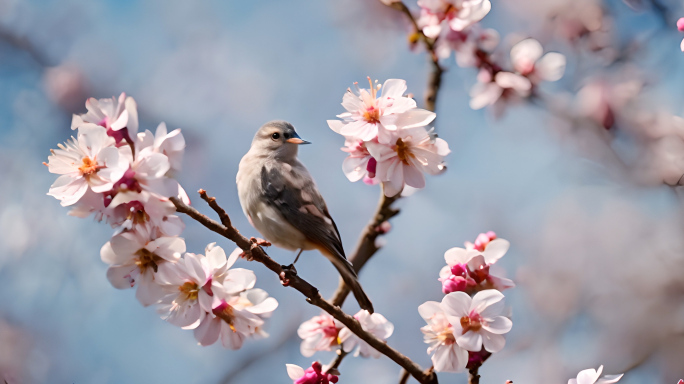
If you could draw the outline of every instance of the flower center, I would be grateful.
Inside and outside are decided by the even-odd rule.
[[[187,281],[179,287],[179,291],[185,296],[185,300],[197,300],[200,288],[196,283],[189,281]]]
[[[415,158],[415,155],[411,153],[408,145],[400,138],[398,138],[394,147],[398,157],[405,165],[409,165],[409,158]]]
[[[366,104],[367,104],[365,111],[363,113],[363,117],[367,122],[377,124],[381,115],[381,110],[377,106],[377,88],[374,86],[370,77],[368,77],[370,88],[370,100],[367,100]]]
[[[460,319],[460,323],[463,330],[461,334],[464,334],[471,330],[477,333],[482,327],[482,322],[481,324],[482,319],[479,314],[474,313],[470,312],[472,313],[468,316],[464,316]]]
[[[157,272],[159,263],[165,260],[158,256],[154,253],[145,248],[142,248],[135,252],[135,255],[138,257],[135,263],[138,267],[142,275],[150,266],[154,270],[155,274]]]
[[[442,343],[446,345],[451,345],[455,343],[455,336],[454,336],[452,328],[450,324],[448,327],[444,328],[441,332],[437,334],[437,339]]]
[[[89,157],[85,156],[82,160],[82,164],[78,169],[83,176],[87,177],[95,173],[100,169],[103,168],[96,163],[98,162],[94,159],[90,159]]]
[[[223,300],[220,305],[213,309],[213,313],[222,320],[226,322],[230,327],[233,332],[237,332],[233,324],[235,319],[234,311],[232,306],[228,304]]]

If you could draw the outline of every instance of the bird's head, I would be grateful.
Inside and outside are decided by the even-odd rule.
[[[298,146],[302,144],[309,144],[311,143],[300,138],[295,129],[290,123],[283,121],[272,121],[265,124],[259,129],[254,138],[252,144],[252,149],[266,155],[271,155],[281,159],[288,159],[296,157]]]

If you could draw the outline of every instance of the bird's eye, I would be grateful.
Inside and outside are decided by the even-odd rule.
[[[273,140],[278,140],[280,138],[280,134],[278,132],[274,132],[276,133],[273,133],[271,137],[272,137]]]
[[[284,132],[284,138],[286,139],[290,139],[290,134],[286,132],[285,134]]]

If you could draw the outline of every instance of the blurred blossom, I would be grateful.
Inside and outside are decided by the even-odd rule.
[[[312,363],[311,367],[310,367],[305,370],[301,367],[293,364],[286,364],[288,376],[293,380],[293,384],[321,384],[338,383],[338,376],[327,373],[322,371],[322,365],[317,361]]]
[[[622,111],[641,91],[644,85],[643,81],[639,75],[630,71],[622,71],[613,76],[602,77],[595,79],[591,79],[577,92],[575,108],[578,114],[592,120],[597,124],[606,129],[612,128],[616,122],[618,116]]]
[[[677,27],[680,32],[684,32],[684,18],[680,18],[677,22]],[[684,39],[683,39],[680,45],[681,50],[684,52]]]
[[[435,46],[436,53],[441,58],[447,58],[451,55],[451,51],[455,52],[456,63],[461,67],[479,67],[484,55],[491,54],[499,43],[499,35],[497,31],[493,29],[483,29],[477,24],[474,25],[462,31],[454,31],[450,29],[443,30]]]
[[[89,85],[81,69],[76,65],[71,63],[67,63],[54,67],[46,68],[43,81],[45,90],[48,97],[61,108],[70,113],[80,110],[82,107],[82,102],[87,96]]]
[[[363,330],[374,335],[381,340],[387,340],[392,334],[394,330],[394,325],[390,322],[382,315],[376,312],[372,314],[365,310],[361,310],[354,316],[359,322]],[[379,358],[382,354],[365,342],[345,327],[339,332],[339,340],[344,351],[349,353],[353,351],[355,356]]]
[[[562,38],[573,43],[578,43],[580,39],[586,39],[589,44],[589,48],[593,50],[603,49],[607,44],[606,37],[608,25],[604,19],[603,3],[599,0],[575,0],[571,1],[563,1],[550,11],[550,22],[554,31]]]
[[[569,379],[567,384],[610,384],[618,382],[622,378],[623,374],[615,375],[607,375],[602,378],[600,378],[603,367],[602,365],[596,370],[591,368],[579,372],[576,379]]]
[[[418,25],[426,36],[430,38],[435,38],[439,36],[443,29],[448,28],[455,31],[461,31],[471,25],[481,20],[488,14],[491,9],[491,4],[489,0],[418,0],[418,4],[421,8],[421,14],[417,21]]]
[[[550,52],[543,55],[543,49],[540,43],[536,40],[529,38],[518,43],[512,47],[510,54],[513,67],[517,73],[528,78],[532,82],[533,86],[543,81],[557,81],[563,76],[566,64],[566,59],[564,55],[556,52]]]

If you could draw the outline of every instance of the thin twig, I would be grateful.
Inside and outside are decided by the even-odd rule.
[[[479,365],[469,369],[469,379],[468,384],[479,384],[480,375],[478,374],[479,366]]]
[[[348,352],[346,352],[342,349],[338,349],[337,354],[335,358],[326,370],[326,372],[332,373],[337,375],[339,374],[339,370],[338,369],[341,364],[343,360],[348,354]]]
[[[411,23],[414,29],[419,41],[422,41],[429,54],[432,66],[432,70],[429,77],[428,84],[425,94],[425,108],[431,111],[434,111],[436,106],[437,98],[441,85],[444,70],[439,63],[439,58],[436,53],[435,47],[436,39],[428,38],[419,27],[416,20],[408,7],[401,1],[395,1],[386,5],[405,14]]]
[[[325,300],[320,294],[317,288],[298,276],[294,270],[280,265],[268,255],[255,239],[248,239],[240,234],[238,230],[231,225],[227,226],[207,217],[194,208],[189,206],[174,196],[170,200],[176,207],[177,211],[186,214],[207,228],[232,241],[243,250],[247,258],[261,263],[278,275],[283,285],[292,287],[306,296],[307,302],[322,309],[346,326],[349,330],[378,351],[405,369],[422,384],[437,384],[437,376],[430,372],[423,372],[420,366],[370,333],[366,332],[355,318],[345,313],[337,306]],[[228,215],[216,202],[214,198],[208,196],[204,190],[199,190],[200,195],[214,210],[224,222],[231,223]]]
[[[410,376],[409,372],[404,369],[402,369],[400,373],[400,376],[398,384],[405,384],[407,383]]]

